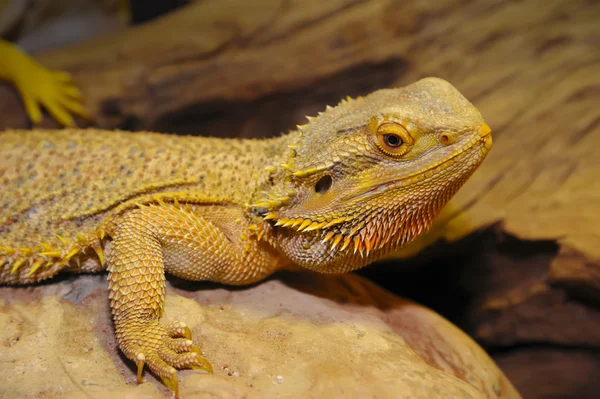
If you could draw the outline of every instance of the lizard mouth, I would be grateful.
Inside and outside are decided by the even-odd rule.
[[[476,136],[471,143],[464,150],[454,154],[436,165],[422,171],[412,174],[401,179],[391,181],[379,184],[358,195],[354,196],[354,199],[364,199],[400,187],[410,186],[419,182],[430,179],[444,170],[471,155],[474,155],[472,163],[467,170],[472,171],[485,159],[491,148],[492,142],[491,130],[487,124],[483,124],[480,128]]]

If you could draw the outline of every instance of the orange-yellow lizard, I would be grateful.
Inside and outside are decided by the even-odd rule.
[[[108,270],[109,294],[119,348],[138,365],[138,382],[145,364],[177,392],[177,368],[211,368],[191,339],[190,329],[180,322],[165,326],[160,323],[165,292],[165,272],[190,280],[206,280],[235,285],[253,283],[291,264],[327,274],[353,271],[408,243],[427,230],[436,214],[483,161],[492,144],[491,133],[479,112],[448,82],[429,77],[404,88],[381,90],[362,98],[345,100],[284,136],[265,140],[248,140],[187,137],[142,132],[132,133],[92,130],[32,131],[4,131],[0,135],[0,282],[7,284],[34,283],[64,270],[83,272]]]

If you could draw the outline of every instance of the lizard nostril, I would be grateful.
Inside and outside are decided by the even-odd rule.
[[[322,194],[328,191],[330,188],[332,184],[332,177],[329,175],[325,175],[319,179],[315,186],[315,192]]]
[[[455,141],[455,140],[454,136],[448,133],[442,133],[439,138],[439,140],[442,144],[447,145],[453,144]]]

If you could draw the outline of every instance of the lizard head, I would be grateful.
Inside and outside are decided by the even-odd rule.
[[[491,147],[491,134],[479,111],[450,84],[438,78],[426,78],[404,88],[380,90],[362,98],[344,100],[336,107],[329,107],[317,117],[309,119],[309,124],[300,127],[286,163],[282,165],[285,178],[282,185],[289,194],[283,201],[277,201],[266,219],[272,219],[282,251],[296,264],[323,272],[345,272],[365,265],[413,240],[427,230],[438,212],[482,162]]]

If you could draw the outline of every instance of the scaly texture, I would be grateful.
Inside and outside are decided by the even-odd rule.
[[[160,324],[165,288],[164,271],[186,279],[238,284],[253,283],[288,265],[299,265],[319,272],[339,273],[357,269],[410,242],[428,228],[436,214],[480,164],[491,147],[491,135],[479,112],[454,87],[442,80],[429,77],[405,88],[376,91],[365,98],[347,99],[287,135],[269,140],[223,140],[144,133],[85,131],[8,131],[0,134],[0,246],[0,282],[12,284],[30,283],[52,276],[61,270],[94,271],[105,269],[104,260],[108,260],[110,298],[119,346],[138,366],[138,381],[145,364],[177,392],[176,368],[189,367],[211,368],[192,341],[189,329],[181,321],[166,327]]]

